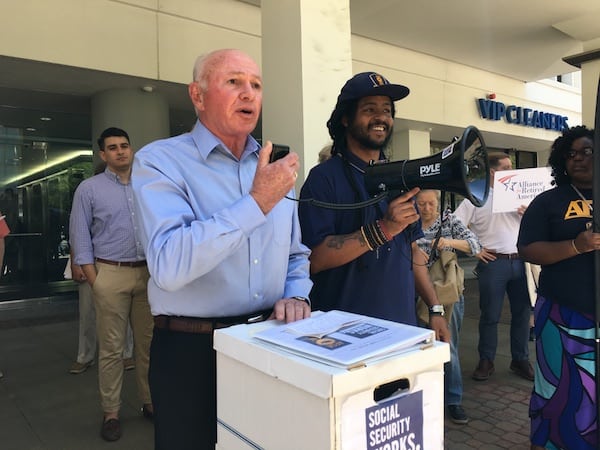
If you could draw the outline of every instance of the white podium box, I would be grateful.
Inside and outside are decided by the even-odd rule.
[[[331,366],[287,352],[253,338],[254,334],[269,327],[282,326],[278,321],[268,321],[249,325],[240,325],[215,331],[214,346],[217,353],[217,450],[307,450],[358,450],[443,449],[444,421],[443,394],[443,363],[449,360],[449,345],[438,342],[384,358],[366,366],[351,370]],[[389,385],[394,391],[398,385],[405,388],[402,392],[386,399],[374,399],[382,391],[378,387]]]

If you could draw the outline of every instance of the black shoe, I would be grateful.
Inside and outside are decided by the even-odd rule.
[[[521,377],[530,381],[534,381],[534,372],[532,367],[528,360],[519,360],[521,361],[512,360],[510,365],[510,369],[516,374]]]
[[[112,418],[106,421],[103,421],[101,429],[101,437],[105,440],[110,442],[119,440],[121,436],[121,428],[119,419]]]
[[[149,421],[153,421],[154,416],[153,411],[150,410],[147,404],[144,404],[141,409],[143,417],[149,420]]]
[[[451,421],[456,424],[468,424],[469,420],[464,410],[461,405],[449,405],[448,410]]]
[[[493,361],[485,359],[481,359],[478,364],[478,365],[472,375],[472,378],[477,381],[486,381],[494,373],[495,369]]]

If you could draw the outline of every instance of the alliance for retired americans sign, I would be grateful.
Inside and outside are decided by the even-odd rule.
[[[533,199],[542,192],[553,187],[552,182],[551,169],[548,167],[538,167],[540,168],[521,169],[501,171],[495,171],[493,185],[493,201],[492,210],[494,213],[499,212],[513,212],[518,210],[522,206],[528,206]]]

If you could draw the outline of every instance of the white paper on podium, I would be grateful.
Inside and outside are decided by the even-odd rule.
[[[257,332],[254,337],[277,346],[280,348],[323,363],[345,368],[353,368],[402,351],[414,350],[416,346],[433,343],[434,335],[432,330],[341,311],[333,310],[328,312],[296,322],[267,329]]]
[[[533,199],[542,192],[553,187],[551,183],[553,179],[551,175],[551,170],[548,166],[535,168],[499,171],[494,173],[493,187],[494,187],[492,210],[493,213],[506,212],[515,212],[522,205],[528,206]]]

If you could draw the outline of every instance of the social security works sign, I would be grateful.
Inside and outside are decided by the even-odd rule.
[[[416,392],[391,399],[380,403],[365,410],[367,446],[367,450],[423,450],[423,391]]]

